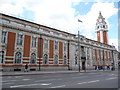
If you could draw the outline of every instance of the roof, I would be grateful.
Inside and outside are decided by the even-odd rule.
[[[33,22],[23,19],[18,18],[13,16],[7,15],[2,13],[1,15],[12,18],[22,21],[30,23],[36,25],[44,27],[50,29],[64,33],[75,36],[77,35],[69,33],[68,32],[62,31],[61,30],[50,27],[44,25],[38,24],[34,22]]]

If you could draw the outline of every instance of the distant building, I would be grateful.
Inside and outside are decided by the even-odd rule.
[[[11,16],[3,14],[0,15],[0,64],[1,70],[6,71],[14,71],[23,70],[26,64],[30,65],[29,66],[29,70],[78,70],[79,60],[78,61],[78,56],[80,56],[80,63],[81,69],[94,69],[94,66],[110,66],[118,60],[118,53],[114,46],[108,45],[108,41],[107,32],[108,32],[107,27],[108,27],[106,22],[101,13],[100,11],[97,21],[96,25],[97,41],[92,40],[87,38],[84,36],[80,35],[79,41],[80,45],[80,55],[78,55],[78,36],[75,35],[67,32],[61,31],[57,29],[49,27],[35,23],[21,19]]]

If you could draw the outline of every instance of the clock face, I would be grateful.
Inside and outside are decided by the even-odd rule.
[[[102,22],[102,19],[99,19],[99,22]]]

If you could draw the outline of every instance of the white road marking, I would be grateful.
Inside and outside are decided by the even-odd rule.
[[[15,78],[20,78],[24,76],[22,76],[15,76]]]
[[[38,80],[34,82],[37,82],[48,81],[59,80],[63,80],[61,79],[49,79],[45,80]]]
[[[88,82],[83,82],[81,83],[77,83],[80,84],[84,84]]]
[[[20,80],[10,80],[6,81],[0,81],[1,82],[3,83],[6,82],[18,81],[22,81]],[[25,81],[29,80],[31,79],[21,79]]]
[[[89,83],[99,82],[101,80],[96,80],[94,81],[90,81],[86,83]]]
[[[45,84],[47,83],[36,83],[38,84],[33,84],[23,85],[11,86],[9,87],[11,88],[24,87],[29,86],[42,85],[50,85],[52,83]]]
[[[112,78],[108,78],[104,80],[107,80],[117,79],[117,77],[114,77]]]
[[[65,87],[67,85],[62,85],[60,86],[54,86],[49,88],[56,88]]]
[[[98,74],[96,73],[89,73],[92,74]]]
[[[2,83],[2,85],[10,84],[14,84],[12,83]]]
[[[8,82],[15,81],[19,81],[17,80],[10,80],[8,81],[0,81],[1,82]]]
[[[87,76],[81,76],[77,77],[71,77],[74,78],[78,78],[89,77]]]
[[[99,82],[101,80],[95,80],[93,81],[83,82],[77,84],[83,84],[90,83]]]
[[[108,76],[112,76],[116,74],[111,74]]]
[[[27,81],[32,79],[21,79],[25,81]]]
[[[44,83],[40,85],[50,85],[52,83],[45,84],[47,83]]]

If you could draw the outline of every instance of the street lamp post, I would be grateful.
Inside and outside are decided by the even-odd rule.
[[[104,55],[104,49],[103,52],[103,72],[105,68],[105,64]]]
[[[68,41],[68,70],[70,70],[69,61],[69,49],[70,41]]]
[[[40,50],[39,51],[43,52],[41,51],[42,47],[42,35],[40,35]],[[40,61],[41,56],[40,58],[41,54],[40,56],[41,53],[39,53],[39,71],[41,71],[40,63],[41,59]]]
[[[112,51],[112,57],[113,61],[112,68],[114,71],[115,67],[114,60],[113,49]]]

